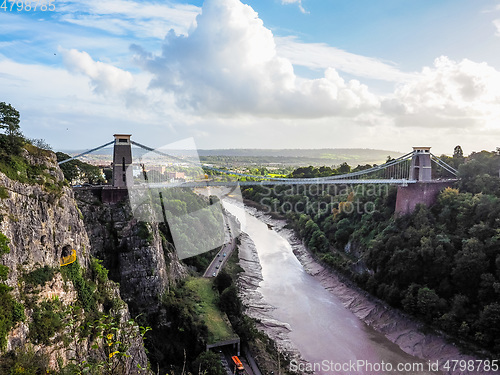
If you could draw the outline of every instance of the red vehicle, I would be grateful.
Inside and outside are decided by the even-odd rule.
[[[244,368],[242,363],[237,356],[232,356],[232,359],[235,367],[239,374],[244,372]]]

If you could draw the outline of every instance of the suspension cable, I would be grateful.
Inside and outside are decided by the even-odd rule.
[[[87,151],[78,155],[75,156],[68,159],[66,159],[57,163],[60,165],[73,160],[77,158],[85,155],[89,153],[93,152],[110,145],[114,143],[115,142],[114,140],[110,142],[103,145]]]

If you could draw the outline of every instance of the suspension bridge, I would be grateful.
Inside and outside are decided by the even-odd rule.
[[[189,156],[177,156],[144,145],[130,139],[131,135],[121,134],[115,134],[115,140],[82,153],[60,162],[61,165],[114,144],[113,163],[113,187],[120,188],[129,187],[133,184],[145,184],[150,188],[173,187],[180,187],[193,188],[207,186],[264,185],[317,184],[389,184],[405,186],[410,184],[449,181],[457,180],[457,170],[430,152],[430,147],[414,147],[412,151],[395,159],[389,160],[385,163],[365,169],[343,174],[311,178],[296,178],[278,177],[266,175],[254,175],[237,171],[233,171],[207,164],[203,164]],[[165,176],[157,173],[148,173],[148,167],[153,167],[153,163],[173,166],[178,165],[187,165],[199,168],[206,178],[194,178],[182,181],[166,181]],[[131,147],[133,145],[160,157],[150,162],[149,166],[142,160],[133,161]],[[134,178],[132,170],[134,165],[141,170],[140,179]],[[220,180],[220,176],[229,176],[233,179]],[[432,175],[434,170],[434,175],[439,175],[439,179]]]

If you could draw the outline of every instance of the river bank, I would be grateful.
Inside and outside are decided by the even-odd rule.
[[[455,345],[436,333],[422,332],[426,330],[422,324],[418,323],[353,285],[316,262],[300,240],[295,235],[292,230],[285,228],[286,222],[272,218],[260,212],[254,208],[246,208],[251,214],[270,226],[289,242],[295,255],[307,272],[319,281],[321,285],[341,301],[343,305],[370,328],[382,334],[406,353],[419,358],[428,363],[439,363],[441,370],[446,363],[450,364],[454,361],[473,361],[478,359],[464,354]],[[257,291],[258,281],[248,274],[242,281],[242,285],[247,284],[249,293],[244,299],[249,307],[249,315],[262,321],[262,327],[272,338],[282,342],[283,347],[298,356],[300,355],[289,339],[289,327],[285,324],[269,318],[272,307],[265,304]],[[247,264],[254,272],[258,272],[257,266],[258,256],[247,238],[242,238],[244,262],[252,262]],[[485,371],[481,368],[475,367],[473,371],[456,369],[442,372],[452,374],[498,374],[498,371]]]
[[[241,235],[239,248],[240,256],[240,266],[246,271],[239,274],[240,296],[247,307],[246,314],[257,320],[257,328],[271,338],[290,361],[285,368],[299,373],[364,375],[388,373],[384,371],[374,371],[361,367],[354,370],[334,370],[331,366],[346,366],[355,361],[376,365],[385,363],[395,368],[399,364],[420,365],[423,371],[397,371],[398,374],[418,375],[435,374],[436,372],[428,370],[425,363],[405,353],[381,334],[369,328],[344,306],[332,293],[328,291],[312,276],[306,272],[293,252],[290,243],[283,237],[263,222],[253,216],[243,216],[247,224],[245,230],[249,233]]]

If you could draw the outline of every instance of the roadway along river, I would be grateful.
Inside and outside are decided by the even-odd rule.
[[[305,360],[311,364],[317,364],[316,374],[420,374],[435,374],[428,370],[428,363],[403,352],[399,347],[369,327],[343,306],[339,299],[328,291],[314,278],[306,272],[292,251],[290,243],[277,232],[268,228],[267,224],[226,201],[223,206],[244,224],[243,230],[255,245],[262,269],[262,279],[257,289],[265,303],[276,308],[269,311],[271,318],[287,324],[290,328],[289,339]],[[396,371],[399,364],[423,367],[424,371]],[[375,369],[380,366],[394,371],[370,371],[370,364]]]

